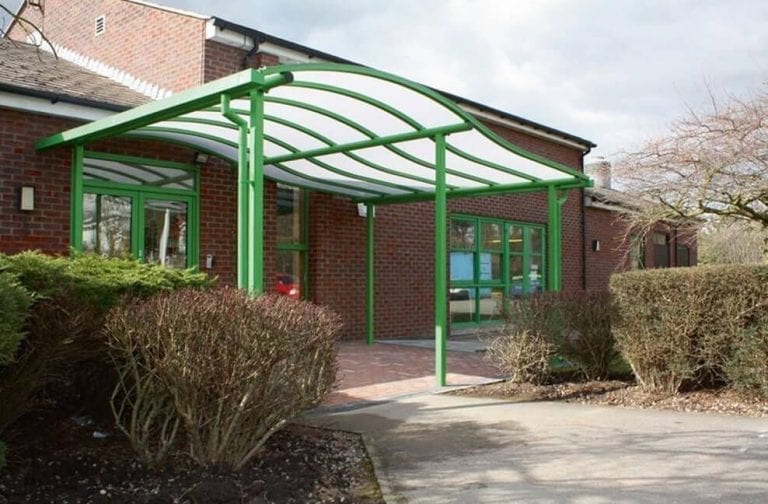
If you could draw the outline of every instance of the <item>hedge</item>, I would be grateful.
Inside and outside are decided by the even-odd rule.
[[[768,265],[722,265],[691,268],[661,269],[622,273],[611,277],[610,288],[616,307],[613,331],[623,356],[630,364],[640,384],[647,389],[675,393],[684,388],[724,384],[764,394],[768,385],[768,360],[754,357],[768,354],[768,288]]]
[[[206,275],[185,270],[171,270],[160,266],[140,263],[130,259],[104,258],[93,255],[78,255],[72,258],[48,256],[38,252],[25,252],[14,255],[0,255],[0,274],[12,275],[21,286],[34,295],[29,317],[23,327],[26,337],[19,346],[12,361],[0,370],[0,433],[33,405],[32,396],[45,385],[55,381],[62,383],[72,379],[74,369],[84,362],[95,359],[107,362],[106,346],[100,336],[106,314],[125,296],[147,297],[156,292],[173,290],[183,287],[207,287],[214,282]]]

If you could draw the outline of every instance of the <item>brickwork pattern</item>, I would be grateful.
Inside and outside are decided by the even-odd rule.
[[[408,394],[429,392],[436,389],[434,369],[434,350],[388,344],[376,344],[368,346],[361,342],[342,342],[338,359],[339,368],[337,389],[324,401],[324,406],[336,406],[368,401],[384,400]],[[447,352],[447,386],[463,386],[479,384],[501,376],[498,369],[486,363],[480,354],[465,352]]]
[[[620,213],[599,208],[589,207],[586,211],[586,261],[587,269],[586,286],[588,290],[595,291],[607,289],[611,274],[629,270],[630,266],[630,257],[627,227],[627,222]],[[691,264],[696,265],[698,256],[696,234],[689,230],[680,230],[665,224],[657,224],[653,230],[644,237],[644,261],[646,268],[654,268],[658,266],[654,263],[653,232],[666,233],[669,237],[669,246],[670,264],[675,267],[678,263],[677,252],[677,245],[689,247]],[[593,250],[593,244],[596,240],[600,242],[600,251]]]
[[[205,20],[121,0],[46,0],[43,11],[36,7],[27,7],[23,15],[41,27],[53,42],[117,68],[143,80],[175,92],[203,83]],[[106,15],[105,30],[101,35],[95,35],[95,19],[101,15]],[[26,33],[16,25],[11,32],[11,37],[20,40],[26,40]]]

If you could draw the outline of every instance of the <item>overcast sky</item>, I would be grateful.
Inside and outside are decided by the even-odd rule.
[[[216,16],[367,65],[389,71],[591,140],[599,145],[593,154],[611,157],[619,150],[632,148],[651,135],[662,133],[668,124],[683,113],[687,105],[698,109],[706,104],[707,86],[717,94],[747,95],[758,91],[768,79],[768,2],[764,0],[516,0],[156,0],[161,4]],[[15,7],[19,0],[0,0]]]

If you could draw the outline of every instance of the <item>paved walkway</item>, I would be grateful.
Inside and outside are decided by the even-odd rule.
[[[598,503],[768,503],[768,420],[708,414],[649,411],[559,403],[518,403],[435,394],[420,394],[373,406],[330,414],[308,416],[307,422],[364,433],[387,502],[394,503]]]
[[[339,386],[325,402],[324,407],[333,407],[357,405],[364,402],[387,400],[409,394],[432,391],[436,389],[434,365],[434,350],[422,342],[405,342],[404,344],[378,343],[368,346],[361,342],[343,342],[340,349],[339,360]],[[482,352],[458,351],[447,351],[447,382],[449,386],[464,386],[488,382],[500,376],[498,370],[484,362]],[[465,350],[476,346],[459,345]]]

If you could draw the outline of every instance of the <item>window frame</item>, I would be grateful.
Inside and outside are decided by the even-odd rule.
[[[130,164],[140,162],[141,164],[157,168],[169,168],[187,171],[193,175],[193,189],[175,189],[143,184],[130,184],[86,178],[81,173],[82,197],[76,203],[80,210],[71,214],[71,227],[78,230],[73,236],[72,247],[76,250],[83,252],[83,212],[86,194],[90,194],[126,197],[131,198],[131,256],[144,263],[144,226],[145,222],[144,209],[145,200],[162,200],[182,202],[187,205],[188,232],[187,241],[187,267],[199,270],[200,228],[200,171],[198,165],[140,158],[132,156],[86,151],[83,158],[108,160]]]
[[[300,299],[305,300],[309,299],[308,293],[309,291],[309,215],[310,217],[309,207],[310,191],[299,187],[281,183],[275,183],[275,222],[277,226],[279,198],[279,193],[280,188],[288,188],[298,192],[301,206],[301,219],[300,242],[281,242],[277,234],[277,229],[275,233],[275,258],[281,252],[298,252],[301,256],[301,261],[302,271],[300,281]],[[274,271],[275,275],[281,273],[278,271]]]
[[[541,266],[539,281],[543,291],[546,284],[547,266],[547,237],[545,224],[457,213],[449,216],[449,227],[455,219],[474,222],[475,229],[474,246],[470,248],[453,247],[449,228],[449,262],[454,252],[473,252],[473,280],[453,280],[449,278],[449,289],[465,288],[474,292],[470,299],[474,300],[471,321],[451,322],[451,327],[458,328],[501,322],[499,317],[484,319],[480,307],[481,289],[502,290],[502,301],[506,302],[510,299],[520,297],[511,293],[513,283],[510,277],[510,265],[512,257],[522,257],[523,271],[523,284],[521,297],[530,295],[530,271],[531,259],[534,255],[540,258]],[[498,279],[482,280],[481,275],[481,257],[482,253],[497,254],[501,256],[500,275]],[[500,228],[501,247],[499,251],[483,248],[483,224],[498,224]],[[523,252],[511,252],[509,244],[510,230],[516,226],[523,229]],[[539,230],[541,246],[538,252],[532,252],[532,229]],[[449,308],[449,318],[451,313]]]

